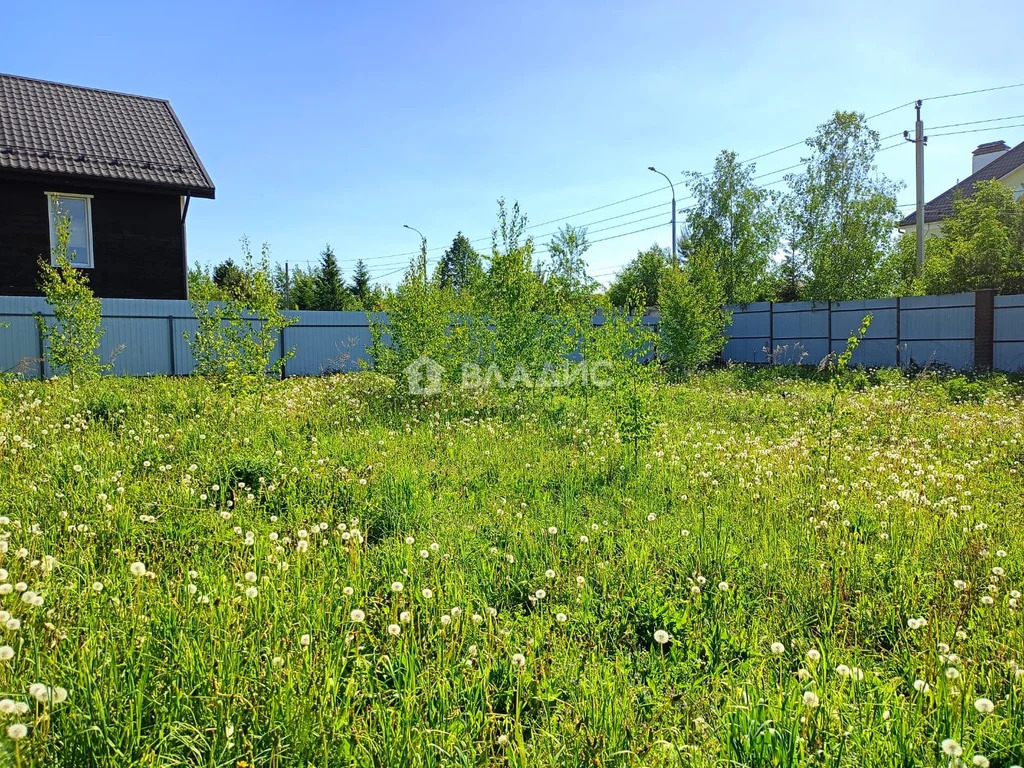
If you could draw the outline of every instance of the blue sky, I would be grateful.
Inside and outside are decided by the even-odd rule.
[[[590,226],[592,241],[658,225],[658,210],[622,215],[663,202],[666,223],[670,209],[667,191],[578,216],[568,216],[665,186],[646,166],[654,164],[676,179],[679,198],[686,198],[682,170],[706,171],[723,147],[747,158],[801,140],[838,108],[873,114],[922,97],[1024,82],[1024,64],[999,31],[1021,28],[1024,7],[1001,5],[998,15],[943,1],[929,3],[920,22],[911,22],[912,7],[889,3],[696,4],[675,2],[361,3],[178,2],[172,5],[117,1],[90,3],[18,3],[4,10],[5,35],[0,57],[2,72],[169,98],[217,186],[217,200],[194,200],[188,222],[190,259],[211,263],[239,254],[239,236],[270,243],[273,260],[306,266],[329,241],[347,273],[360,256],[377,276],[399,270],[419,241],[402,223],[422,229],[431,248],[447,245],[459,229],[486,248],[499,196],[519,201],[533,223],[564,219],[577,225],[619,216]],[[1024,118],[1017,117],[981,132],[932,138],[926,152],[926,195],[933,196],[970,173],[970,151],[981,142],[1003,138],[1012,145],[1024,140]],[[1024,88],[925,102],[925,124],[934,126],[1024,114]],[[669,243],[669,226],[595,244],[588,255],[592,272],[604,280],[650,242]],[[913,147],[909,144],[878,155],[882,170],[907,184],[898,202],[913,202]],[[909,106],[871,123],[884,136],[913,126],[913,109]],[[757,161],[758,174],[798,163],[800,147]],[[531,229],[543,243],[555,224]]]

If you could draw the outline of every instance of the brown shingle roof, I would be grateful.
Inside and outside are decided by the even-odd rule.
[[[1024,141],[924,205],[924,218],[926,223],[940,221],[953,214],[953,202],[959,195],[968,196],[972,193],[976,183],[983,180],[1000,179],[1024,164]],[[897,226],[904,227],[916,226],[916,211],[903,219]]]
[[[113,180],[170,188],[199,197],[214,198],[215,188],[169,103],[163,100],[0,74],[0,171],[9,169]]]

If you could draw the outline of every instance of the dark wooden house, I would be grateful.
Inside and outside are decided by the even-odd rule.
[[[187,299],[186,219],[191,197],[214,198],[215,188],[168,101],[0,74],[0,295],[38,295],[38,260],[50,257],[55,240],[54,209],[71,221],[68,254],[74,264],[88,271],[93,292],[100,297]]]

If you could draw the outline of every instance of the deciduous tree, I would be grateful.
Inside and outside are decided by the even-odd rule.
[[[644,251],[639,251],[636,257],[615,277],[608,290],[608,298],[613,306],[641,312],[647,308],[658,306],[660,289],[664,276],[670,270],[669,251],[655,244]],[[642,302],[644,306],[633,306],[637,301]]]
[[[688,173],[690,189],[696,201],[687,214],[689,230],[688,249],[703,250],[719,277],[726,303],[746,304],[763,298],[768,289],[767,281],[771,256],[778,250],[780,232],[777,193],[756,186],[753,181],[755,166],[738,162],[736,153],[723,150],[716,159],[711,174]]]
[[[837,111],[806,143],[810,150],[804,172],[787,176],[790,185],[792,213],[796,233],[795,244],[808,268],[808,279],[803,291],[805,298],[821,300],[841,300],[877,296],[888,292],[880,267],[893,246],[893,227],[897,217],[895,193],[900,187],[878,171],[875,160],[879,145],[879,133],[869,128],[862,113]]]
[[[997,180],[979,182],[970,196],[964,196],[954,200],[954,214],[943,221],[941,237],[929,237],[926,241],[926,259],[918,285],[923,293],[950,293],[989,288],[1005,293],[1024,293],[1024,197],[1015,200],[1013,191]],[[912,235],[907,234],[901,244],[908,249],[913,244]]]

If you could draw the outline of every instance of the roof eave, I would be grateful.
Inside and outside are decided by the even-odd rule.
[[[59,180],[69,183],[105,189],[129,189],[189,196],[207,199],[215,199],[215,186],[200,187],[184,184],[174,184],[113,178],[87,174],[5,167],[0,167],[0,178],[4,176],[23,179],[50,179]]]

